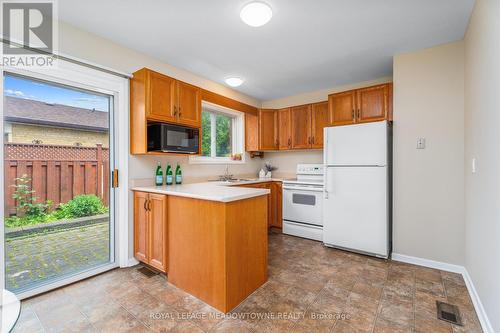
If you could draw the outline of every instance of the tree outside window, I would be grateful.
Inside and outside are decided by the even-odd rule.
[[[232,145],[233,117],[226,115],[218,114],[214,112],[206,111],[202,111],[202,156],[211,157],[230,157],[232,153]]]

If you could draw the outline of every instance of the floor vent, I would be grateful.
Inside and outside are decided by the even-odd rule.
[[[450,304],[438,301],[436,301],[437,309],[437,315],[438,319],[448,322],[453,324],[462,326],[462,324],[459,310],[457,306],[455,305]]]
[[[146,267],[142,267],[137,269],[138,271],[149,278],[158,274],[157,272],[153,271]]]

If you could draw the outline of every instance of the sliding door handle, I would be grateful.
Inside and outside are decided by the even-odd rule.
[[[118,188],[119,186],[119,173],[118,169],[114,169],[112,172],[112,188]]]

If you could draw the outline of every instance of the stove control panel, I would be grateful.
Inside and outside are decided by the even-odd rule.
[[[298,163],[297,168],[296,172],[298,176],[300,174],[307,175],[323,175],[324,173],[324,168],[323,164],[299,164]]]

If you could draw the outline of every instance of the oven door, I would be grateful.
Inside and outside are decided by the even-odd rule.
[[[321,226],[323,225],[322,217],[323,207],[323,189],[318,187],[313,187],[293,185],[287,185],[285,184],[283,188],[283,219],[289,221]]]

